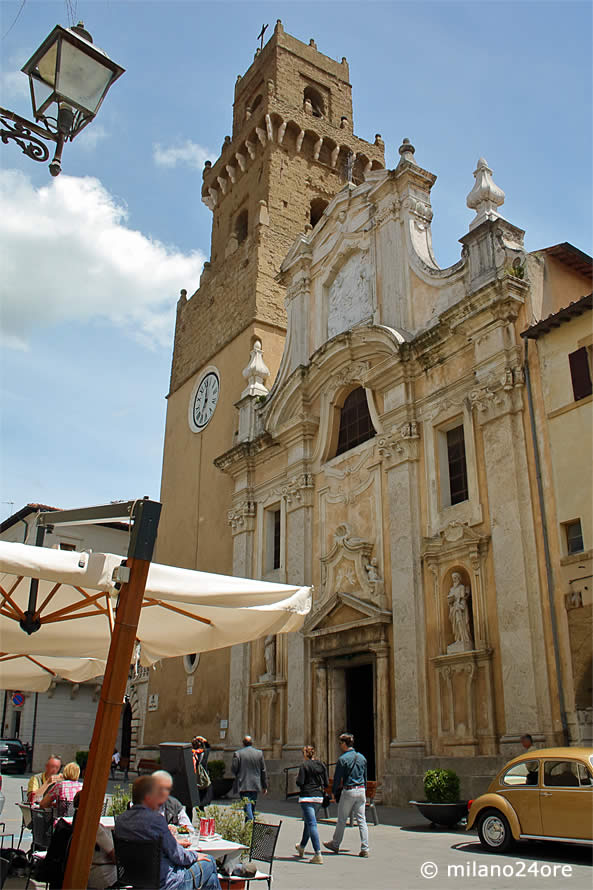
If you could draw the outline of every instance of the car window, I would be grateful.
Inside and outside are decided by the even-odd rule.
[[[578,787],[580,783],[578,769],[579,764],[573,761],[564,761],[556,760],[554,761],[545,761],[544,766],[544,785],[554,787]]]
[[[579,763],[577,767],[578,774],[581,787],[593,787],[593,780],[590,773],[587,769],[583,764]]]
[[[502,779],[502,784],[510,786],[518,786],[537,785],[538,781],[538,769],[539,763],[536,759],[531,761],[524,761],[514,765],[504,775]]]

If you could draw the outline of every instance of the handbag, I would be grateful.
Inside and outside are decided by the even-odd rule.
[[[211,785],[211,779],[206,769],[199,763],[196,770],[196,778],[197,786],[199,790],[204,790]]]
[[[330,794],[326,791],[324,791],[324,793],[321,805],[323,809],[327,809],[329,806],[331,802],[331,798]]]

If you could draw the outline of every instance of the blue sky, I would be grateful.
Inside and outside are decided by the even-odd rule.
[[[70,25],[68,8],[73,5],[98,44],[127,70],[108,96],[96,121],[64,152],[62,177],[52,182],[46,166],[26,159],[14,145],[0,146],[2,291],[2,433],[1,518],[31,500],[66,507],[159,493],[162,445],[175,307],[180,288],[196,289],[200,266],[209,253],[211,213],[200,202],[201,167],[206,156],[215,160],[225,135],[230,132],[234,81],[251,63],[261,25],[282,18],[285,29],[306,42],[314,36],[319,50],[337,59],[348,57],[353,88],[355,133],[371,141],[379,131],[385,140],[388,167],[396,166],[401,138],[411,138],[420,164],[439,176],[433,191],[433,239],[437,260],[444,266],[456,261],[472,214],[465,205],[478,156],[485,155],[507,197],[501,213],[525,230],[528,250],[568,240],[589,253],[591,244],[591,4],[555,2],[386,3],[382,2],[249,3],[149,2],[26,2],[15,24],[21,2],[0,2],[1,102],[24,116],[30,115],[25,75],[15,73],[56,23]]]

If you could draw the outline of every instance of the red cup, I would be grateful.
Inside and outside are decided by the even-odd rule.
[[[200,828],[199,832],[202,839],[208,837],[210,820],[207,818],[200,818]]]
[[[213,837],[215,833],[215,818],[211,818],[207,821],[209,821],[209,837]]]

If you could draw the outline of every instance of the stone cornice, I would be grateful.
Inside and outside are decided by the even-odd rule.
[[[223,472],[229,472],[232,476],[239,472],[247,465],[253,462],[259,453],[270,447],[278,446],[278,444],[269,433],[265,432],[256,439],[250,442],[243,442],[233,447],[218,457],[214,459],[213,463],[217,468]]]

